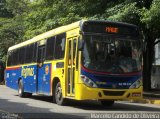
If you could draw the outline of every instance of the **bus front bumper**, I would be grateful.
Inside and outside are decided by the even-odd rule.
[[[103,101],[103,99],[116,100],[127,100],[125,99],[131,100],[129,99],[137,100],[142,99],[143,96],[142,92],[143,88],[142,86],[137,89],[106,89],[96,88],[92,88],[88,87],[83,84],[76,84],[76,90],[75,90],[76,92],[75,99],[80,100],[89,100],[93,99],[98,100],[102,99]]]

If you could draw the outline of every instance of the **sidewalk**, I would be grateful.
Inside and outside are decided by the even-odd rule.
[[[131,102],[138,103],[143,103],[156,104],[160,104],[160,91],[149,91],[147,92],[143,92],[143,99],[141,100],[131,100]]]
[[[147,91],[149,92],[144,92],[143,95],[144,98],[148,103],[153,104],[160,104],[160,91]]]
[[[160,91],[149,91],[147,92],[143,92],[143,96],[147,98],[152,98],[159,99],[160,101]]]

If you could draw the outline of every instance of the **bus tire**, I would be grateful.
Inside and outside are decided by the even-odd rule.
[[[114,100],[100,100],[101,104],[101,105],[106,106],[113,106],[114,102]]]
[[[26,93],[25,91],[25,97],[32,97],[32,93]]]
[[[25,94],[23,84],[22,80],[20,80],[18,84],[18,93],[19,97],[25,97]]]
[[[56,102],[55,103],[59,105],[63,105],[66,104],[66,100],[67,99],[63,98],[61,85],[60,82],[57,82],[55,86],[55,88],[53,97],[54,99],[52,100]]]

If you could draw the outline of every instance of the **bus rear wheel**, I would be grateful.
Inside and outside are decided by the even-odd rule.
[[[21,79],[18,84],[18,93],[19,97],[25,97],[25,94],[23,84]]]
[[[104,106],[112,106],[114,104],[114,100],[100,100],[101,104]]]
[[[54,94],[53,98],[55,98],[52,100],[55,100],[56,104],[61,105],[62,105],[66,104],[66,100],[67,99],[63,98],[61,85],[60,82],[57,82],[57,83],[55,87]]]

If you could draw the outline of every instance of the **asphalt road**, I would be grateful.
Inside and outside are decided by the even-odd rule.
[[[36,119],[45,118],[95,118],[99,118],[97,117],[106,118],[112,118],[110,117],[118,118],[117,115],[119,114],[123,117],[124,117],[128,116],[127,114],[132,114],[128,115],[137,118],[135,117],[141,115],[141,118],[147,118],[144,116],[150,117],[160,118],[160,105],[148,104],[135,103],[131,103],[126,101],[118,101],[111,107],[106,107],[102,106],[99,102],[95,101],[76,101],[70,100],[70,103],[66,106],[60,106],[56,104],[52,103],[52,99],[50,97],[42,96],[33,96],[29,98],[21,98],[17,95],[17,91],[16,91],[5,86],[0,85],[0,114],[1,112],[0,119],[5,119],[5,117],[9,119],[12,117],[12,119],[21,118],[38,118]],[[148,114],[152,114],[150,115],[148,116]],[[141,114],[146,114],[144,115]]]

